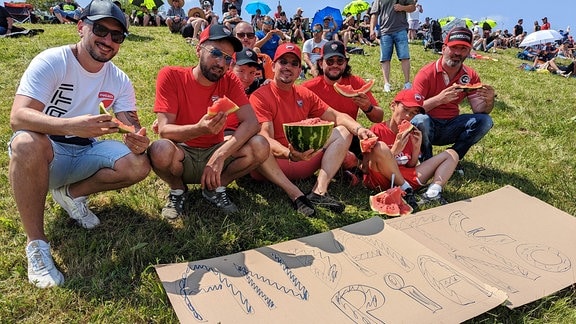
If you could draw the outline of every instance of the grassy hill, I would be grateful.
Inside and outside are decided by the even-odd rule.
[[[230,194],[242,211],[237,215],[225,216],[207,204],[198,190],[193,190],[189,218],[171,225],[160,217],[160,210],[165,203],[168,187],[153,174],[139,184],[119,191],[103,193],[91,197],[90,207],[102,219],[102,226],[92,231],[86,231],[73,224],[63,210],[49,197],[46,202],[45,227],[52,244],[54,258],[67,280],[64,288],[43,290],[34,288],[27,282],[25,250],[26,241],[8,183],[8,155],[3,153],[0,157],[0,317],[1,323],[24,322],[78,323],[93,322],[149,323],[154,322],[169,323],[178,322],[152,266],[156,264],[196,260],[224,255],[330,230],[371,217],[367,198],[370,192],[362,187],[350,188],[345,181],[337,180],[331,186],[331,194],[348,203],[345,213],[337,215],[322,209],[317,218],[305,218],[295,213],[284,193],[274,186],[242,179],[231,186]],[[488,54],[499,61],[469,59],[467,63],[479,71],[483,81],[494,86],[498,95],[493,115],[495,126],[481,142],[472,148],[462,163],[464,176],[455,175],[445,189],[445,196],[450,202],[477,196],[507,185],[512,185],[572,215],[576,214],[576,183],[575,80],[552,75],[527,72],[516,68],[521,62],[515,58],[515,49]],[[197,61],[194,47],[186,43],[181,36],[170,34],[166,28],[133,27],[114,62],[128,74],[134,83],[142,124],[150,126],[155,117],[152,112],[156,73],[164,65],[195,65]],[[18,81],[32,58],[46,48],[75,42],[79,39],[74,25],[46,25],[46,33],[30,38],[0,39],[1,66],[0,91],[0,142],[6,144],[10,138],[9,114]],[[556,323],[576,322],[575,292],[573,286],[551,296],[514,310],[500,307],[469,321],[473,323]],[[350,61],[354,74],[378,80],[373,90],[382,107],[387,107],[394,94],[384,93],[377,47],[366,47],[367,56],[353,55]],[[439,56],[414,43],[411,47],[413,77],[420,67]],[[392,85],[398,90],[402,84],[399,62],[395,59],[392,63]],[[298,183],[304,192],[311,189],[313,180]]]

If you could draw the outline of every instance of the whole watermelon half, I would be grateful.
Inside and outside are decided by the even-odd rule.
[[[318,118],[310,118],[298,122],[286,123],[283,124],[285,135],[289,143],[299,152],[304,152],[310,149],[317,150],[321,149],[325,144],[331,135],[334,126],[334,122],[325,121]]]

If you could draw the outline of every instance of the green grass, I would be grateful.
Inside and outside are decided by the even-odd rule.
[[[156,264],[189,261],[224,255],[326,231],[372,217],[368,204],[369,191],[359,187],[351,188],[340,180],[331,184],[331,193],[349,204],[342,215],[321,210],[317,218],[309,219],[295,214],[282,190],[268,184],[259,184],[243,179],[231,185],[230,195],[242,210],[238,215],[224,216],[206,203],[199,192],[193,189],[190,217],[175,224],[166,223],[159,215],[169,188],[153,174],[135,186],[118,191],[102,193],[91,197],[91,208],[103,221],[102,226],[92,231],[83,230],[70,222],[64,211],[49,198],[46,203],[45,228],[52,245],[54,258],[67,280],[63,288],[42,290],[33,288],[27,281],[24,249],[26,241],[8,182],[8,155],[1,154],[0,162],[0,323],[45,322],[68,323],[101,322],[141,323],[157,322],[178,322],[152,266]],[[572,215],[576,214],[575,179],[576,149],[574,80],[551,75],[526,72],[515,68],[522,62],[515,58],[516,50],[511,49],[491,55],[500,61],[470,60],[466,62],[479,71],[484,82],[494,86],[499,94],[492,115],[496,124],[489,134],[470,151],[463,163],[465,175],[453,177],[445,189],[445,196],[451,202],[480,195],[506,185],[512,185]],[[178,35],[169,34],[166,28],[134,28],[114,62],[128,74],[134,83],[142,123],[149,126],[155,118],[152,112],[156,73],[164,65],[194,65],[197,61],[195,50]],[[46,33],[32,38],[0,39],[1,66],[0,91],[0,141],[5,146],[11,135],[9,116],[13,98],[20,77],[32,58],[45,48],[76,42],[78,38],[74,25],[45,25]],[[576,322],[575,292],[572,287],[515,310],[500,307],[473,319],[470,323],[559,323]],[[351,56],[351,64],[356,74],[377,80],[374,92],[382,107],[387,107],[393,95],[382,93],[383,84],[378,61],[379,49],[366,47],[368,56]],[[424,51],[422,46],[411,44],[412,76],[426,63],[436,59],[437,55]],[[399,62],[395,59],[392,63],[393,86],[397,89],[402,85]],[[297,183],[305,193],[313,186],[313,179]]]

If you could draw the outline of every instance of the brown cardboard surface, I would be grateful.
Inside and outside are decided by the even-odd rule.
[[[156,270],[179,319],[184,323],[204,322],[213,323],[353,323],[448,323],[461,322],[491,309],[508,299],[508,307],[515,307],[550,294],[574,282],[574,270],[571,264],[576,258],[576,244],[573,234],[576,229],[575,218],[511,187],[505,187],[482,196],[417,213],[411,216],[386,220],[376,217],[332,231],[218,258],[192,262],[157,266]]]
[[[467,201],[461,201],[437,208],[431,209],[402,218],[388,220],[387,224],[406,233],[440,255],[450,263],[473,274],[482,281],[505,291],[508,296],[508,307],[512,308],[520,306],[551,294],[576,282],[576,274],[572,262],[576,261],[576,218],[510,186],[506,186],[500,189]]]

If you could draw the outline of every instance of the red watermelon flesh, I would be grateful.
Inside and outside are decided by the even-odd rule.
[[[403,120],[398,126],[398,132],[400,133],[409,132],[413,130],[415,126],[412,124],[407,120]]]
[[[127,125],[120,121],[120,120],[113,116],[111,121],[117,124],[118,124],[119,132],[120,133],[132,133],[136,132],[135,126],[131,125]],[[100,113],[112,116],[105,107],[102,101],[99,105]]]
[[[360,140],[361,152],[364,153],[369,153],[374,148],[378,141],[378,137],[370,137],[368,138],[367,138]]]
[[[460,84],[456,86],[457,89],[461,89],[465,91],[466,92],[479,89],[482,88],[483,84],[479,82],[480,83],[470,84]]]
[[[336,91],[337,92],[343,96],[348,97],[355,97],[359,95],[361,93],[366,93],[371,90],[371,89],[374,84],[374,80],[372,79],[367,82],[361,87],[359,89],[355,89],[350,85],[344,85],[336,83],[335,82],[333,86]]]
[[[412,207],[407,204],[402,197],[405,195],[404,191],[399,187],[393,187],[374,196],[370,196],[370,206],[373,211],[390,216],[402,216],[410,214],[413,210]]]
[[[225,96],[224,96],[213,102],[213,103],[209,108],[208,106],[207,114],[211,116],[214,116],[220,112],[224,112],[227,115],[236,111],[240,109],[239,108],[235,103]]]

